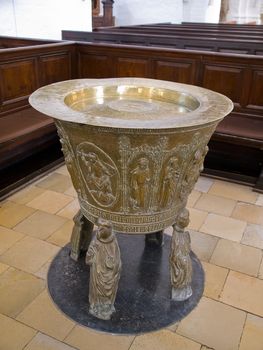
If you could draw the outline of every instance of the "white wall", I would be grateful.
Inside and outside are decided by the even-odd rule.
[[[91,0],[0,0],[0,35],[4,35],[24,37],[51,39],[61,39],[61,29],[90,31],[92,27],[91,20]]]
[[[144,24],[151,23],[170,22],[177,23],[181,22],[182,18],[182,0],[128,0],[115,0],[114,7],[113,6],[116,23],[117,26],[123,25]]]

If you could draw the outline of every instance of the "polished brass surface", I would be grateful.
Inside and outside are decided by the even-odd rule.
[[[74,186],[77,192],[82,212],[88,220],[94,223],[100,218],[111,221],[115,232],[140,233],[150,233],[162,230],[168,226],[175,224],[179,212],[185,207],[187,199],[201,171],[204,158],[208,150],[207,144],[218,122],[233,109],[232,101],[222,95],[202,88],[193,86],[149,79],[131,78],[119,78],[117,79],[84,79],[67,81],[53,84],[41,88],[31,95],[30,102],[34,108],[54,118],[58,129],[67,166]]]

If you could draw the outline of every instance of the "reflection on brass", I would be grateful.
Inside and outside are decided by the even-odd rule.
[[[75,225],[74,225],[71,237],[71,251],[70,256],[73,260],[77,261],[82,251],[87,251],[89,245],[91,241],[93,228],[94,225],[85,218],[82,213],[80,209],[77,214],[73,218]]]
[[[173,232],[171,248],[170,257],[170,271],[172,290],[172,299],[178,301],[183,301],[191,297],[192,293],[191,285],[192,275],[192,265],[190,255],[191,245],[189,232],[185,230],[189,223],[189,213],[187,209],[183,209],[178,216],[177,221],[175,225],[173,225]]]
[[[101,319],[108,320],[110,319],[112,314],[115,310],[114,303],[116,296],[121,269],[121,263],[119,246],[115,235],[112,231],[112,227],[110,223],[99,219],[98,230],[88,249],[86,256],[86,263],[90,265],[89,301],[90,305],[89,312],[96,317]]]
[[[115,79],[81,79],[61,82],[42,87],[31,95],[30,102],[33,107],[43,113],[54,118],[58,131],[67,166],[74,186],[77,192],[82,214],[92,223],[96,223],[99,218],[110,221],[115,232],[135,234],[147,234],[161,231],[171,225],[175,225],[171,261],[173,295],[176,299],[176,289],[188,288],[187,292],[182,292],[186,298],[190,293],[189,285],[190,277],[189,257],[190,243],[188,233],[184,233],[185,224],[183,220],[185,210],[187,199],[193,188],[203,167],[204,158],[208,150],[207,144],[217,125],[233,108],[232,102],[223,95],[199,87],[158,80],[135,78],[117,78]],[[94,305],[100,303],[96,297],[100,285],[98,280],[94,280],[91,300]],[[104,247],[97,237],[90,251]],[[186,263],[181,262],[179,269],[174,258],[178,255],[186,258]],[[116,254],[115,258],[118,266],[118,250],[115,246]],[[99,311],[97,315],[102,315],[105,311]],[[98,272],[95,267],[94,273],[96,277]],[[183,270],[178,275],[176,269]],[[97,313],[95,306],[91,312]]]

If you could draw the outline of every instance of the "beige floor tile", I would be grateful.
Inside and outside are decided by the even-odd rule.
[[[59,340],[63,340],[68,334],[74,326],[74,323],[63,315],[54,305],[47,293],[47,291],[44,291],[30,304],[25,308],[23,312],[18,315],[17,320],[18,320],[38,330]]]
[[[41,333],[38,333],[32,340],[24,349],[25,350],[74,350],[76,349],[68,345],[46,335]]]
[[[41,239],[45,239],[61,227],[66,221],[66,219],[61,217],[38,210],[37,211],[14,227],[14,230],[28,235],[34,237]]]
[[[18,241],[22,239],[24,236],[24,234],[17,232],[14,231],[10,229],[0,226],[0,255],[2,254],[8,249],[12,246]]]
[[[9,267],[8,265],[1,263],[0,264],[0,274],[1,274],[6,271]]]
[[[230,271],[228,276],[220,299],[225,303],[263,317],[263,280],[252,277],[238,272]]]
[[[259,270],[259,276],[258,274],[259,278],[263,279],[263,260],[262,260]]]
[[[189,208],[190,219],[190,223],[188,227],[188,228],[193,230],[197,230],[201,227],[205,220],[208,214],[207,212],[192,208]]]
[[[207,297],[214,299],[218,299],[222,290],[228,274],[229,270],[206,262],[202,262],[202,265],[204,269],[205,273],[205,286],[204,295]]]
[[[263,226],[261,225],[252,224],[248,224],[245,230],[243,237],[241,241],[242,243],[248,245],[263,249]]]
[[[6,202],[0,209],[0,225],[1,225],[8,228],[12,228],[27,217],[31,215],[35,210],[32,208],[19,204],[11,202]]]
[[[263,225],[263,207],[245,203],[239,202],[234,210],[232,214],[232,217],[237,219],[244,220],[250,223],[258,224]]]
[[[52,260],[50,260],[46,262],[38,271],[34,273],[34,275],[44,280],[48,279],[47,278],[48,271]]]
[[[193,190],[190,194],[188,198],[187,204],[187,208],[195,207],[194,206],[195,204],[200,197],[201,196],[201,192],[194,190]]]
[[[195,231],[191,230],[190,232],[191,240],[191,247],[193,251],[198,257],[200,259],[203,261],[209,261],[211,257],[216,245],[218,241],[218,238],[216,237]]]
[[[74,226],[74,222],[71,220],[69,221],[68,221],[50,236],[47,241],[54,244],[62,247],[66,245],[66,244],[70,242],[71,234]]]
[[[231,269],[237,271],[245,273],[253,276],[257,276],[262,257],[262,251],[259,249],[241,244],[227,240],[221,239],[218,243],[214,251],[210,261],[211,263]]]
[[[213,179],[202,176],[200,176],[196,184],[195,185],[195,190],[202,192],[207,193],[211,187],[213,185],[214,181]]]
[[[178,334],[176,334],[168,330],[163,330],[158,332],[141,335],[136,337],[132,345],[129,350],[173,350],[177,349],[188,350],[200,350],[201,345],[197,343]]]
[[[8,198],[11,201],[20,204],[26,204],[30,201],[44,192],[44,189],[39,188],[35,186],[27,186],[27,187],[19,191],[13,195]]]
[[[72,183],[69,177],[65,175],[64,175],[54,172],[45,178],[41,181],[37,183],[37,186],[41,188],[47,189],[62,193],[69,189],[72,185]]]
[[[209,234],[219,237],[238,242],[240,242],[242,238],[244,231],[246,227],[246,223],[247,222],[215,214],[209,213],[203,225],[201,226],[200,231]]]
[[[41,293],[45,287],[44,281],[30,274],[18,270],[10,267],[7,271],[0,276],[0,313],[12,317],[16,317],[35,297]]]
[[[0,314],[0,329],[1,333],[0,340],[0,350],[19,350],[23,349],[26,344],[33,338],[36,333],[36,331],[6,316]]]
[[[195,206],[196,209],[205,210],[205,211],[225,216],[230,216],[232,213],[235,207],[237,202],[234,200],[217,196],[209,194],[204,193],[198,200]]]
[[[73,186],[72,186],[63,193],[70,196],[71,196],[75,198],[77,198],[77,193]]]
[[[72,219],[79,210],[80,208],[79,204],[78,199],[74,199],[74,200],[61,210],[56,214],[65,218]]]
[[[60,210],[68,204],[74,199],[61,193],[54,192],[54,191],[47,190],[39,196],[32,200],[32,201],[28,202],[28,206],[32,207],[33,208],[45,211],[49,213],[54,214]]]
[[[242,332],[246,316],[245,312],[244,312],[223,304],[214,300],[203,297],[197,307],[184,319],[180,323],[176,333],[178,333],[205,345],[213,348],[216,350],[237,350]]]
[[[59,173],[60,174],[69,176],[69,173],[67,169],[66,165],[64,165],[60,167],[55,170],[55,173]]]
[[[59,248],[49,243],[30,237],[25,237],[20,241],[16,243],[7,251],[0,257],[1,262],[5,263],[9,265],[30,273],[33,273],[37,271],[52,257],[58,252]]]
[[[171,325],[167,327],[167,329],[173,332],[176,332],[177,328],[178,328],[179,322],[175,322],[177,323],[171,324]]]
[[[112,335],[93,331],[89,329],[77,325],[63,341],[81,350],[101,349],[106,350],[128,350],[135,336],[120,336]]]
[[[253,192],[251,188],[251,187],[246,186],[232,183],[223,181],[216,180],[209,190],[209,193],[215,195],[240,201],[251,203],[255,203],[258,197],[257,193]]]
[[[248,314],[243,333],[241,341],[239,350],[262,350],[263,348],[263,318]]]
[[[259,194],[255,204],[261,206],[263,206],[263,194]]]

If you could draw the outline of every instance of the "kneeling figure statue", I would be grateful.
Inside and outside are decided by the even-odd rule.
[[[115,311],[114,304],[116,296],[121,269],[120,251],[116,237],[112,230],[112,226],[110,222],[101,220],[98,221],[98,229],[95,236],[90,245],[86,255],[86,262],[90,267],[89,299],[90,306],[89,311],[95,317],[105,320],[109,320],[113,312]]]

